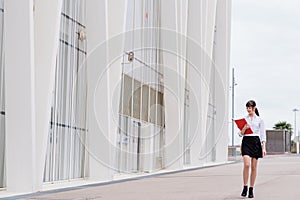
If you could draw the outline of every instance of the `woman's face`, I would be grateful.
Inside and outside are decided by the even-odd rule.
[[[249,115],[251,115],[255,113],[255,107],[248,107],[246,108]]]

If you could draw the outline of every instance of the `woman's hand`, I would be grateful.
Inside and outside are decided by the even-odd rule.
[[[245,127],[244,125],[243,130],[245,130],[251,127],[247,124],[245,124]]]
[[[266,148],[265,144],[266,144],[264,140],[262,143],[262,153],[264,158],[266,155]]]
[[[243,136],[244,134],[244,133],[246,130],[247,129],[251,127],[247,124],[244,124],[246,125],[242,128],[241,133]]]
[[[263,157],[267,156],[266,155],[266,149],[261,150],[263,151],[262,154],[263,152]]]

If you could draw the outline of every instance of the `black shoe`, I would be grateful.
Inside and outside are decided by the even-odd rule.
[[[253,189],[253,187],[250,187],[249,189],[249,193],[248,198],[254,198]]]
[[[247,193],[248,187],[246,186],[245,185],[241,194],[241,196],[246,197],[247,195]]]

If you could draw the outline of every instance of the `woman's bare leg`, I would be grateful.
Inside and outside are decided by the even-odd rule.
[[[243,176],[244,186],[247,186],[248,184],[249,175],[250,163],[251,158],[247,155],[244,155],[243,157],[244,165],[243,172]]]
[[[252,158],[251,163],[251,170],[250,183],[250,187],[254,187],[255,182],[257,173],[257,167],[258,159],[254,158]]]

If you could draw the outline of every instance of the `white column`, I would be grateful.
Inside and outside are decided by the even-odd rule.
[[[5,93],[6,103],[6,166],[7,188],[8,192],[31,192],[36,190],[36,167],[35,158],[36,154],[35,141],[35,125],[34,94],[35,90],[34,83],[34,61],[33,6],[32,0],[7,0],[4,4],[5,8],[4,27],[5,35],[5,75],[6,95]]]
[[[120,95],[121,71],[122,67],[121,63],[124,46],[123,35],[124,27],[124,23],[126,19],[125,12],[126,1],[113,0],[105,1],[91,0],[86,2],[88,12],[86,16],[87,26],[88,57],[87,58],[88,86],[88,142],[89,166],[90,170],[89,172],[91,179],[110,179],[113,172],[111,169],[114,167],[116,137],[118,125],[118,114]]]
[[[47,141],[49,132],[49,128],[51,107],[52,93],[54,85],[55,74],[56,58],[58,49],[61,14],[62,0],[39,0],[35,2],[34,22],[35,46],[35,104],[36,118],[36,140],[37,178],[38,189],[42,187],[46,152],[47,146]]]
[[[174,0],[165,0],[161,2],[160,14],[161,18],[160,46],[162,59],[163,63],[162,62],[164,73],[164,90],[165,112],[165,150],[164,167],[171,169],[180,169],[183,165],[182,161],[183,151],[183,131],[184,122],[183,118],[184,114],[183,110],[184,106],[184,78],[178,62],[178,40],[176,14],[176,5]]]
[[[97,0],[90,0],[85,2],[87,11],[86,14],[87,38],[87,50],[88,54],[86,63],[87,67],[87,76],[88,84],[87,99],[88,131],[87,148],[89,164],[88,176],[93,180],[108,180],[111,178],[108,170],[109,162],[109,143],[107,139],[109,135],[108,122],[108,103],[107,99],[108,89],[106,67],[106,12],[105,2]]]
[[[215,59],[214,61],[216,69],[215,87],[216,93],[216,124],[216,141],[218,141],[216,148],[216,162],[223,162],[227,161],[227,157],[228,155],[227,151],[228,143],[228,121],[229,87],[230,50],[231,20],[231,0],[226,0],[224,1],[218,1],[217,8],[216,21],[215,50]]]
[[[108,121],[109,125],[108,134],[110,145],[109,154],[110,152],[110,165],[113,166],[115,161],[116,142],[117,134],[119,123],[119,109],[120,101],[122,69],[122,64],[123,60],[122,57],[124,49],[125,37],[124,31],[125,31],[127,0],[119,1],[121,0],[106,0],[107,12],[106,24],[107,26],[107,65],[107,74],[106,72],[108,78],[107,82],[108,86]]]
[[[190,120],[188,125],[189,129],[189,138],[191,142],[191,165],[203,165],[207,157],[212,151],[212,145],[208,145],[206,141],[210,135],[208,135],[208,128],[207,124],[208,116],[208,110],[209,96],[212,92],[209,87],[211,79],[213,39],[216,5],[216,0],[205,0],[201,1],[195,0],[190,0],[188,3],[187,42],[187,82],[189,89],[190,98],[189,113]]]

